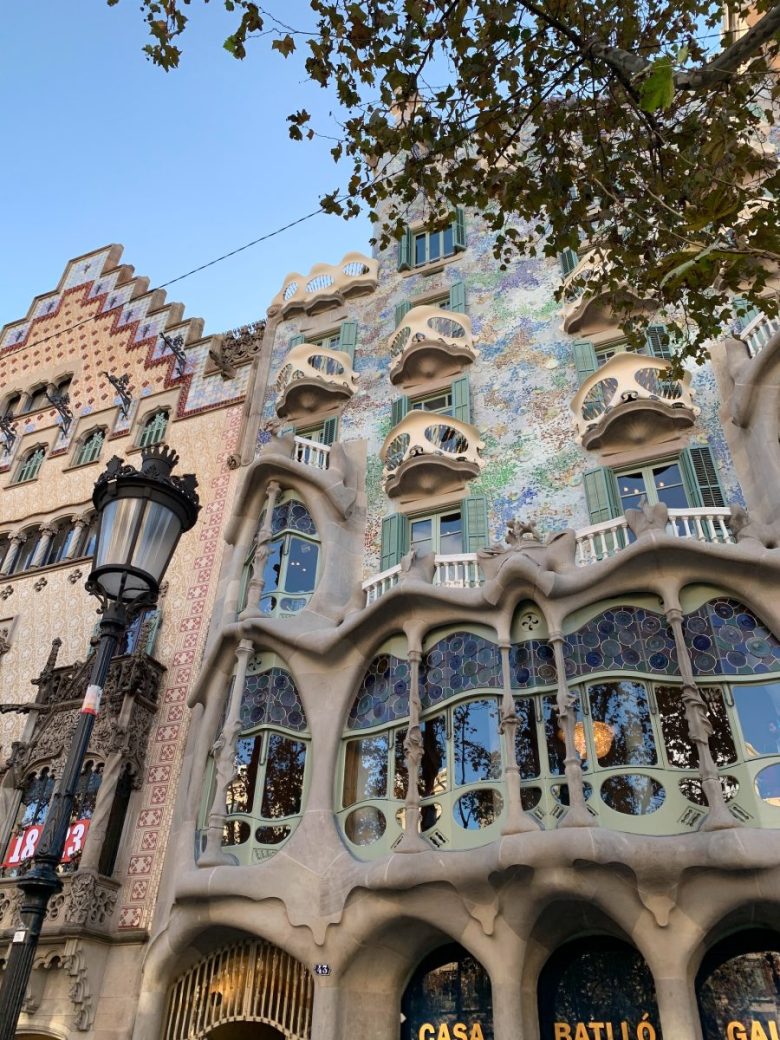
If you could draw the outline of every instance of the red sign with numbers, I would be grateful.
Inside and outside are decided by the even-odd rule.
[[[2,863],[3,867],[16,867],[22,862],[28,859],[34,854],[43,831],[43,824],[28,827],[20,834],[12,836],[7,849],[5,858]],[[83,819],[72,822],[68,829],[61,862],[67,863],[83,850],[90,823],[90,819]]]

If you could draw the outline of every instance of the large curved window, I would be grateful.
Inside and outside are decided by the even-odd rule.
[[[768,1040],[777,1035],[780,1018],[780,935],[764,930],[749,930],[729,937],[708,952],[698,973],[696,984],[704,1040],[756,1040],[760,1037]]]
[[[258,862],[269,856],[287,841],[299,821],[303,806],[308,738],[306,717],[292,676],[284,669],[270,665],[259,654],[250,663],[241,700],[240,717],[242,728],[236,743],[233,776],[227,788],[225,802],[226,820],[223,833],[223,845],[243,864]],[[209,806],[204,804],[203,825],[207,822]]]
[[[460,945],[453,943],[437,949],[420,964],[408,984],[402,1002],[401,1040],[438,1040],[444,1036],[454,1040],[494,1040],[491,984],[489,977],[483,966]]]
[[[316,526],[306,506],[299,499],[287,495],[274,507],[271,519],[271,539],[263,548],[264,558],[262,565],[263,590],[257,605],[262,613],[288,616],[297,613],[306,606],[316,586],[320,549]],[[243,602],[245,602],[257,550],[253,549],[245,565]],[[266,517],[263,513],[258,527],[264,528]]]
[[[590,936],[567,944],[553,953],[541,972],[538,985],[540,1036],[564,1040],[593,1036],[588,1024],[599,1023],[603,1037],[643,1037],[647,1040],[662,1040],[654,983],[647,965],[637,950],[626,943],[607,937]]]
[[[638,833],[675,834],[698,829],[707,811],[695,745],[690,736],[673,635],[664,616],[645,607],[627,605],[596,612],[565,637],[567,683],[574,700],[574,743],[582,764],[586,805],[605,827]],[[467,847],[496,839],[507,805],[506,777],[509,749],[501,734],[501,660],[498,646],[483,634],[457,631],[428,643],[419,676],[422,754],[419,783],[421,833],[434,847]],[[780,643],[748,609],[730,599],[709,600],[686,615],[686,637],[698,677],[698,688],[711,723],[710,750],[720,776],[725,801],[735,818],[750,826],[780,827]],[[373,857],[388,853],[404,828],[407,787],[406,750],[411,672],[400,641],[372,660],[352,705],[344,735],[342,772],[337,809],[345,838],[358,856]],[[558,720],[557,681],[552,645],[530,630],[518,633],[510,652],[510,677],[517,718],[514,753],[520,776],[521,804],[545,828],[556,827],[571,802],[565,775],[565,739]]]

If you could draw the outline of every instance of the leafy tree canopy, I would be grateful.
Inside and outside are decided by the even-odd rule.
[[[239,60],[265,44],[285,58],[302,57],[310,79],[334,91],[345,114],[333,157],[351,163],[348,194],[329,193],[321,201],[325,210],[351,217],[363,206],[382,226],[380,245],[401,234],[409,204],[423,197],[432,215],[449,213],[456,203],[482,211],[496,234],[496,255],[507,264],[519,255],[554,255],[590,244],[592,262],[581,262],[560,293],[609,292],[628,336],[639,337],[644,320],[631,307],[636,298],[654,301],[680,335],[682,355],[703,360],[703,346],[735,313],[728,301],[735,293],[755,304],[773,281],[780,257],[776,202],[780,174],[769,139],[779,90],[780,6],[760,0],[750,6],[726,0],[727,25],[750,24],[747,32],[722,32],[724,5],[707,0],[471,0],[309,0],[313,25],[292,27],[252,0],[221,0],[237,24],[223,46]],[[152,39],[146,49],[152,61],[168,71],[179,63],[190,0],[141,0]],[[288,116],[290,136],[302,140],[316,133],[303,109]],[[762,308],[776,314],[775,302]]]

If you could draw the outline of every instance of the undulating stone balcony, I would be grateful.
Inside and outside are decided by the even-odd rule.
[[[348,353],[304,343],[294,347],[288,352],[285,362],[276,380],[277,401],[276,406],[277,415],[281,418],[295,421],[314,414],[336,412],[354,394],[356,379]]]
[[[395,332],[390,342],[391,363],[389,373],[391,381],[395,386],[410,387],[432,379],[438,379],[457,375],[477,358],[478,352],[474,346],[470,319],[463,314],[444,310],[434,306],[418,306],[409,310]]]
[[[407,500],[443,494],[463,488],[468,481],[478,476],[482,466],[480,452],[484,445],[476,428],[457,419],[431,412],[413,410],[390,431],[380,452],[384,465],[384,489],[389,497]]]
[[[691,375],[686,372],[681,379],[670,379],[667,361],[630,353],[615,354],[585,381],[574,398],[571,407],[580,440],[584,448],[613,452],[652,440],[663,440],[692,426],[701,409],[693,404],[694,391],[690,387]]]
[[[662,533],[673,538],[717,545],[735,545],[737,540],[727,522],[732,516],[730,508],[702,508],[668,509],[668,522]],[[626,515],[574,531],[574,566],[581,568],[612,558],[636,541]],[[480,587],[485,579],[477,552],[454,555],[438,555],[434,556],[433,586],[464,589]],[[368,606],[405,580],[404,567],[400,564],[374,575],[362,583]],[[527,552],[529,543],[523,543]],[[534,543],[542,550],[541,543]]]
[[[279,314],[283,319],[298,310],[313,314],[344,302],[347,298],[372,292],[376,289],[378,274],[378,261],[357,252],[350,252],[337,264],[317,263],[306,277],[296,272],[288,274],[279,293],[273,299],[268,309],[269,318]]]
[[[651,299],[640,297],[628,282],[620,282],[617,287],[594,290],[584,290],[580,283],[598,274],[606,261],[592,249],[583,256],[579,263],[564,279],[564,300],[562,308],[562,328],[565,333],[583,335],[602,328],[613,322],[613,314],[616,306],[629,307],[634,311],[654,309],[655,305]]]

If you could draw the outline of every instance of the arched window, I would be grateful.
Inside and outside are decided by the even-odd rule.
[[[675,642],[665,616],[648,605],[627,604],[593,609],[564,636],[567,686],[574,698],[574,744],[581,761],[587,807],[603,826],[622,831],[671,835],[698,829],[707,811],[696,746],[690,735]],[[500,734],[503,678],[499,650],[486,633],[455,631],[427,641],[419,673],[421,759],[418,789],[420,803],[419,828],[425,839],[436,848],[461,848],[497,839],[507,807],[507,767],[512,764],[508,741]],[[686,610],[684,629],[701,699],[713,730],[709,743],[729,811],[739,820],[754,826],[780,827],[780,642],[744,604],[719,596]],[[344,736],[340,801],[337,810],[345,838],[356,855],[370,858],[387,854],[404,829],[407,788],[407,739],[411,671],[402,640],[395,640],[372,661],[353,702]],[[571,804],[565,772],[566,746],[558,715],[556,667],[541,617],[530,617],[526,626],[516,621],[508,678],[517,719],[513,755],[519,771],[521,805],[546,829],[555,828]]]
[[[227,816],[222,843],[244,864],[251,864],[269,856],[288,839],[297,825],[302,811],[308,739],[306,719],[293,678],[287,671],[256,654],[250,662],[241,699],[240,718],[242,728],[236,744],[233,778],[227,787],[225,807]],[[207,823],[211,795],[204,809],[203,826]]]
[[[22,394],[17,392],[10,395],[3,404],[2,413],[5,418],[12,418],[18,411],[21,401]]]
[[[40,533],[38,529],[33,528],[26,531],[26,539],[19,547],[10,569],[10,574],[16,574],[21,573],[31,568],[33,563],[40,539]]]
[[[87,435],[80,444],[77,451],[74,465],[84,465],[95,461],[99,458],[105,438],[105,429],[96,429]]]
[[[626,1036],[644,1036],[651,1040],[662,1040],[654,981],[645,961],[635,948],[620,940],[602,936],[590,936],[566,944],[552,954],[541,972],[538,985],[538,1002],[541,1035],[559,1040],[574,1040],[577,1036],[591,1035],[587,1024],[592,1022],[605,1023],[602,1027],[605,1037],[611,1031],[615,1038]],[[645,1028],[637,1032],[637,1026],[646,1022]]]
[[[80,558],[85,557],[90,557],[94,554],[97,537],[97,532],[99,521],[97,514],[94,514],[91,518],[87,526],[83,529],[79,546],[76,552],[76,557]]]
[[[697,975],[696,988],[704,1040],[719,1040],[727,1036],[736,1040],[776,1036],[780,1017],[780,935],[767,930],[752,929],[731,935],[708,952]]]
[[[158,410],[150,415],[145,419],[139,435],[138,442],[139,447],[148,447],[163,442],[168,424],[169,414],[167,410]]]
[[[72,520],[69,518],[58,523],[42,563],[43,566],[50,566],[61,562],[66,556],[76,534]]]
[[[274,508],[271,525],[271,536],[263,569],[263,590],[259,603],[260,612],[287,616],[297,613],[306,606],[316,585],[319,556],[319,539],[314,522],[307,508],[301,501],[287,493]],[[246,591],[254,562],[255,548],[245,564],[244,587]],[[258,527],[263,528],[266,519],[263,513]],[[246,598],[247,592],[243,591],[242,600]]]
[[[14,483],[17,484],[32,480],[37,477],[46,453],[44,446],[39,446],[29,450],[22,459],[17,470]]]
[[[47,384],[43,383],[35,387],[28,392],[26,401],[23,401],[23,408],[22,413],[27,414],[40,411],[46,409],[49,405],[48,399],[46,394],[47,390]]]
[[[494,1040],[491,982],[487,973],[480,963],[461,946],[454,943],[436,949],[417,967],[405,991],[402,1004],[401,1040],[437,1040],[445,1036],[453,1040]]]

